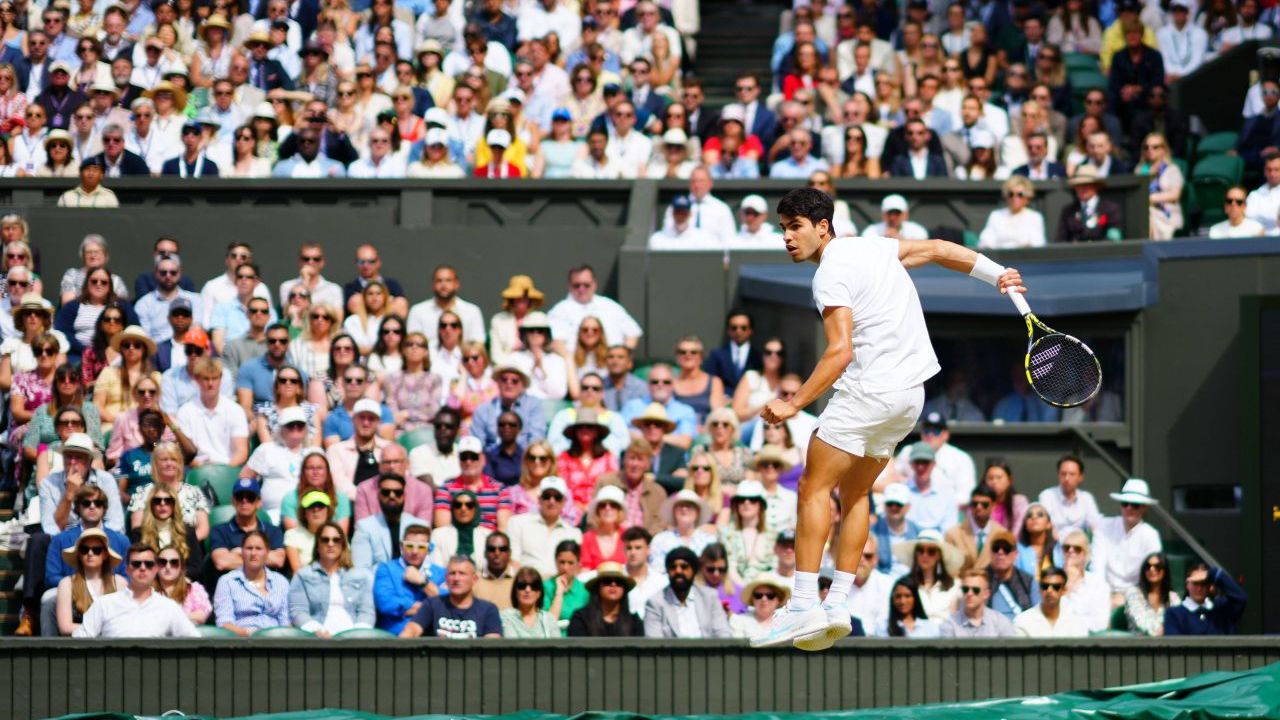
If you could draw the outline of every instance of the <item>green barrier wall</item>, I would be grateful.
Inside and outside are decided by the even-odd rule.
[[[740,642],[694,641],[680,643],[609,639],[515,642],[234,640],[106,642],[58,640],[9,640],[0,645],[0,717],[41,718],[80,712],[124,712],[153,716],[169,710],[220,716],[274,713],[330,707],[386,714],[500,714],[533,709],[564,714],[603,710],[650,714],[813,712],[1038,695],[1176,678],[1212,670],[1245,671],[1280,660],[1280,644],[1273,638],[1234,637],[1178,640],[1114,639],[1044,642],[1020,640],[923,642],[878,640],[846,641],[829,652],[753,651]]]

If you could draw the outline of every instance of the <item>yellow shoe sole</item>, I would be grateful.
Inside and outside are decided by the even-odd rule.
[[[803,651],[812,652],[822,651],[830,648],[839,640],[851,634],[851,626],[841,626],[830,626],[822,631],[808,635],[800,637],[793,641],[793,646]]]

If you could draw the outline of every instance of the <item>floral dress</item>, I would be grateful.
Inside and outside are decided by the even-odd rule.
[[[458,409],[462,414],[462,422],[460,432],[465,434],[468,430],[471,417],[476,409],[497,397],[498,391],[497,384],[486,370],[485,375],[479,379],[466,375],[453,383],[447,402],[449,406]]]
[[[20,393],[24,399],[24,407],[30,412],[34,414],[37,409],[46,404],[52,399],[52,385],[41,378],[35,371],[19,373],[14,376],[11,387],[11,393]],[[30,423],[15,423],[10,427],[9,442],[11,447],[17,447],[21,445],[29,428]]]
[[[408,412],[407,417],[401,425],[400,429],[406,431],[415,429],[429,424],[440,407],[442,380],[438,375],[430,372],[421,372],[407,373],[397,371],[388,373],[383,381],[386,403],[393,413]]]
[[[735,487],[740,482],[746,479],[748,466],[753,456],[751,450],[741,445],[735,445],[732,449],[732,462],[728,465],[723,465],[717,456],[708,445],[703,444],[697,446],[691,451],[690,456],[700,452],[706,452],[715,460],[721,483],[731,488]]]
[[[743,532],[736,527],[730,526],[720,530],[720,541],[725,547],[732,568],[737,578],[744,582],[749,582],[762,573],[771,572],[775,569],[777,558],[774,551],[777,532],[767,530],[756,534],[752,548],[748,548]]]

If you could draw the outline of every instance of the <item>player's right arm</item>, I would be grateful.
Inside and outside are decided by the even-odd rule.
[[[1025,292],[1019,272],[1012,268],[1004,268],[993,262],[989,258],[961,245],[943,240],[899,240],[899,259],[908,270],[931,263],[939,265],[947,269],[977,277],[998,287],[1002,294],[1016,287],[1018,292]],[[977,266],[981,272],[974,274]]]
[[[834,306],[825,308],[822,313],[826,347],[815,368],[796,394],[790,401],[775,399],[766,404],[761,414],[766,422],[775,423],[784,421],[797,414],[800,408],[808,406],[831,387],[853,360],[852,337],[852,308]]]

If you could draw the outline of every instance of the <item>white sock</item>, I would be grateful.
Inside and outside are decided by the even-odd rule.
[[[794,586],[789,603],[789,609],[796,611],[801,611],[809,609],[818,603],[818,573],[796,571]]]
[[[823,605],[827,607],[842,607],[847,605],[852,586],[855,580],[855,574],[836,570],[834,574],[833,581]]]

